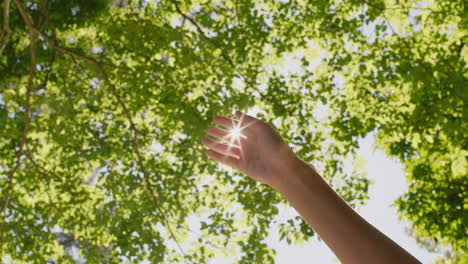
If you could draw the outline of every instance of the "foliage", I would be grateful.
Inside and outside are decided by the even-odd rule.
[[[452,264],[467,263],[468,261],[468,254],[464,253],[457,253],[455,256],[449,253],[444,256],[444,257],[436,259],[436,261],[432,264]]]
[[[439,243],[436,243],[432,237],[421,237],[420,235],[416,234],[414,229],[410,228],[405,228],[405,232],[416,239],[416,243],[421,247],[432,253],[437,254],[441,256],[436,259],[433,264],[449,264],[468,263],[468,253],[465,251],[454,251],[452,247],[445,246]]]
[[[241,263],[274,263],[274,251],[264,243],[283,198],[269,188],[231,171],[227,172],[202,156],[200,141],[214,114],[228,114],[233,109],[262,108],[259,116],[275,124],[300,157],[314,165],[343,197],[355,207],[367,198],[368,182],[358,165],[347,168],[345,160],[357,161],[358,140],[370,133],[376,133],[380,146],[405,164],[410,187],[396,203],[403,217],[407,218],[419,235],[450,244],[458,251],[466,247],[466,176],[467,172],[466,107],[466,21],[462,20],[464,7],[462,1],[323,1],[199,1],[104,1],[12,0],[10,7],[3,12],[2,51],[0,59],[0,116],[1,256],[24,262],[39,263],[49,262],[74,263],[73,248],[78,249],[82,257],[90,263],[150,260],[156,263],[205,263],[219,255],[232,255]],[[301,219],[293,218],[280,225],[280,236],[292,243],[310,239],[314,234]],[[199,235],[192,234],[188,221],[200,222]],[[289,59],[298,66],[286,69],[281,65]],[[8,7],[10,0],[3,0],[3,8]],[[321,107],[330,111],[317,112]]]

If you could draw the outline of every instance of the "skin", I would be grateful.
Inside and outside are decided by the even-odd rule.
[[[317,172],[297,157],[273,126],[255,118],[236,111],[237,120],[222,116],[215,116],[212,121],[220,127],[215,126],[207,128],[207,134],[217,139],[213,140],[207,137],[202,140],[207,156],[216,161],[232,167],[254,179],[270,186],[283,195],[302,217],[319,235],[343,264],[373,264],[377,263],[388,264],[400,263],[419,264],[420,262],[397,244],[369,223],[357,213],[334,191]],[[235,138],[231,136],[230,131],[241,128],[242,136]]]

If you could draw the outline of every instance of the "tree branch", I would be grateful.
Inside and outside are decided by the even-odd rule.
[[[105,82],[109,87],[112,93],[116,98],[118,102],[122,107],[126,116],[130,123],[131,128],[136,130],[135,125],[126,106],[120,97],[116,92],[114,85],[110,81],[106,72],[105,72],[101,63],[94,59],[80,54],[68,49],[61,47],[58,42],[57,38],[50,37],[36,28],[33,24],[28,15],[23,8],[19,0],[14,0],[17,7],[24,21],[30,29],[31,31],[45,39],[52,47],[58,51],[65,53],[71,56],[76,57],[89,63],[95,65],[98,71],[102,76]]]
[[[401,6],[397,6],[385,7],[374,4],[367,0],[363,0],[361,1],[368,5],[381,11],[390,10],[400,10],[409,11],[410,9],[419,10],[425,10],[434,12],[436,11],[432,9],[427,7],[421,7]]]
[[[363,0],[361,1],[368,5],[381,11],[382,13],[385,9],[385,8],[374,4],[366,0]]]
[[[3,237],[5,222],[4,214],[8,205],[10,198],[10,193],[13,186],[13,177],[20,165],[25,146],[27,143],[27,135],[29,131],[31,118],[31,97],[32,89],[36,67],[36,44],[35,46],[37,36],[34,32],[30,30],[30,57],[29,76],[27,88],[25,98],[25,122],[23,130],[22,137],[20,142],[19,149],[15,157],[16,161],[14,163],[12,170],[9,172],[5,189],[3,191],[2,203],[0,212],[1,216],[2,222],[0,233],[0,263],[1,261],[3,254],[2,252],[3,248]]]
[[[160,206],[157,202],[157,198],[153,188],[150,183],[150,176],[144,165],[142,156],[139,149],[139,131],[136,127],[132,117],[128,108],[118,93],[115,87],[110,80],[101,63],[94,59],[67,49],[60,46],[57,39],[48,36],[36,28],[18,0],[14,0],[17,7],[24,21],[30,29],[30,30],[45,39],[53,48],[57,50],[95,65],[98,71],[107,85],[111,93],[115,98],[120,106],[121,106],[126,117],[129,122],[133,137],[132,144],[137,157],[137,162],[144,177],[146,187],[161,218],[165,223],[169,231],[170,235],[182,253],[185,257],[185,253],[176,238],[173,231]]]
[[[59,45],[58,41],[55,36],[51,37],[39,30],[32,22],[30,18],[18,0],[14,0],[20,14],[27,26],[35,33],[40,36],[47,41],[50,46],[57,50],[67,54],[78,58],[94,65],[98,66],[98,70],[103,68],[103,66],[108,66],[112,68],[133,71],[132,69],[125,67],[115,65],[106,63],[99,62],[96,60],[87,56],[83,55],[71,50],[65,48]],[[47,16],[45,20],[50,24],[52,23]],[[44,13],[41,15],[48,16]]]
[[[6,0],[4,1],[3,16],[3,27],[2,31],[0,35],[0,39],[4,39],[3,40],[0,46],[0,54],[2,54],[7,44],[12,33],[12,32],[9,26],[9,16],[10,0]]]

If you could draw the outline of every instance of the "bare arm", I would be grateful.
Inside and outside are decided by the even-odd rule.
[[[215,123],[230,130],[237,128],[241,129],[242,137],[235,138],[229,131],[216,127],[208,127],[208,134],[220,140],[218,141],[205,138],[202,143],[209,148],[206,152],[209,157],[232,167],[261,182],[269,185],[281,193],[300,214],[303,218],[319,235],[344,264],[407,263],[420,263],[418,260],[370,224],[352,209],[323,179],[320,175],[296,156],[272,126],[250,116],[237,112],[238,120],[220,116],[214,118]]]

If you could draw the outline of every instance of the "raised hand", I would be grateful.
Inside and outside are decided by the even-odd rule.
[[[212,121],[223,128],[213,126],[208,128],[207,134],[218,140],[213,140],[206,137],[202,140],[203,145],[207,147],[206,154],[211,158],[217,161],[232,167],[258,181],[269,185],[275,187],[284,175],[286,171],[297,158],[287,144],[273,127],[273,126],[255,118],[236,111],[237,120],[222,116],[215,116]]]

